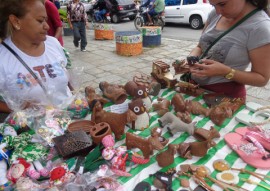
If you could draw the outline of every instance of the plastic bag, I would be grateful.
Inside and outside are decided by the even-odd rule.
[[[82,73],[84,68],[82,67],[76,67],[72,69],[71,69],[69,73],[70,75],[70,83],[73,89],[74,97],[73,95],[73,100],[69,106],[68,105],[67,110],[73,113],[73,118],[75,119],[79,119],[83,118],[88,114],[89,110],[89,108],[87,100],[85,97],[84,89],[82,81],[80,77],[82,76]]]
[[[71,121],[72,114],[70,112],[51,107],[53,108],[46,108],[46,111],[44,116],[35,119],[33,127],[35,130],[36,134],[40,136],[49,146],[54,146],[52,139],[57,136],[63,135]]]

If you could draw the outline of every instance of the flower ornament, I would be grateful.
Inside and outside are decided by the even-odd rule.
[[[71,180],[76,177],[75,176],[75,175],[69,171],[67,164],[63,164],[60,166],[58,166],[54,168],[50,171],[50,184],[53,185],[57,186],[58,185],[62,185],[62,184]]]

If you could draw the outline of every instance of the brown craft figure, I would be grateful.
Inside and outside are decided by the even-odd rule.
[[[128,150],[129,150],[133,148],[138,148],[142,151],[144,158],[149,158],[153,153],[153,149],[152,144],[149,143],[148,139],[141,137],[132,133],[127,132],[126,135],[126,145]]]
[[[109,101],[100,95],[98,93],[97,95],[94,88],[90,86],[87,86],[85,89],[85,94],[88,104],[91,108],[92,104],[92,103],[95,99],[96,100],[100,101],[103,105]]]
[[[95,122],[96,123],[106,122],[107,123],[110,125],[111,129],[115,135],[116,139],[120,139],[121,137],[124,133],[124,129],[126,124],[136,120],[137,116],[130,110],[129,110],[124,113],[119,114],[119,113],[108,112],[104,110],[100,102],[98,101],[96,101],[95,105],[94,103],[93,111],[91,117],[91,121]]]
[[[159,97],[158,99],[157,97],[157,102],[152,104],[153,110],[157,112],[159,116],[162,116],[169,111],[170,101],[164,98]]]
[[[192,121],[191,114],[189,112],[185,111],[184,113],[178,112],[176,114],[177,117],[184,122],[188,124],[190,124]]]
[[[209,130],[202,128],[196,128],[193,135],[198,141],[204,141],[209,139],[220,138],[220,134],[212,125],[210,128],[210,130]]]
[[[184,143],[180,143],[178,148],[177,151],[178,153],[182,158],[191,159],[192,157],[190,150],[190,144],[188,143],[182,142]]]
[[[186,107],[184,99],[182,95],[183,94],[177,93],[173,96],[173,97],[171,101],[171,105],[172,105],[176,113],[177,112],[184,112],[186,109]]]
[[[111,84],[105,81],[99,83],[99,87],[103,93],[105,97],[106,97],[112,101],[112,102],[116,104],[120,104],[124,102],[127,98],[127,95],[125,90],[123,86],[115,84]]]
[[[157,96],[161,88],[160,82],[159,84],[152,76],[151,76],[144,73],[136,73],[133,78],[133,80],[136,84],[140,86],[141,85],[142,85],[148,88],[149,90],[149,95],[156,96]]]
[[[161,128],[155,127],[151,129],[151,135],[148,139],[150,144],[152,144],[153,149],[160,150],[162,150],[164,147],[169,141],[170,140],[166,139],[162,136],[161,137],[161,132],[162,132]]]
[[[196,97],[204,93],[205,91],[202,89],[198,87],[200,86],[187,82],[178,82],[175,86],[175,91],[189,95]]]
[[[94,143],[99,144],[105,136],[110,135],[112,134],[111,129],[109,124],[105,122],[101,122],[101,123],[96,124],[91,127],[90,130],[90,134]]]
[[[185,101],[186,111],[188,111],[190,113],[197,115],[203,115],[207,117],[209,116],[211,110],[207,108],[204,108],[201,103],[200,103],[196,101],[188,100]]]
[[[190,67],[184,59],[182,60],[176,60],[176,61],[172,63],[172,67],[173,66],[175,71],[175,75],[180,74],[182,74],[190,71],[189,70]]]
[[[165,167],[173,163],[174,161],[174,155],[175,155],[177,150],[179,146],[178,144],[169,144],[167,150],[164,151],[158,154],[157,154],[156,158],[157,162],[160,167]]]

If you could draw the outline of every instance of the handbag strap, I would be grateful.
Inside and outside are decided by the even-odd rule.
[[[216,40],[212,42],[199,58],[202,59],[206,56],[209,50],[224,36],[230,32],[235,28],[245,21],[257,12],[259,11],[258,7],[257,9],[255,9],[246,15],[240,20],[232,26],[227,30],[224,32],[219,36],[215,39]]]
[[[46,95],[47,91],[45,87],[42,82],[37,76],[31,69],[18,54],[8,45],[3,41],[2,40],[2,44],[17,58],[29,72],[31,74],[41,87],[45,93]]]

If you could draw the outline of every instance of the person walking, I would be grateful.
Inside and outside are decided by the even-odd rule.
[[[71,0],[67,6],[67,16],[70,27],[73,31],[73,38],[74,36],[73,42],[75,47],[79,47],[79,43],[80,41],[80,45],[81,51],[85,52],[86,50],[87,41],[86,37],[87,17],[84,5],[79,1],[81,0]]]
[[[50,28],[49,29],[47,34],[56,38],[60,43],[63,47],[63,42],[62,33],[63,29],[62,22],[60,18],[59,13],[55,5],[51,1],[47,0],[45,0],[45,6],[47,14],[48,17],[47,22]]]

